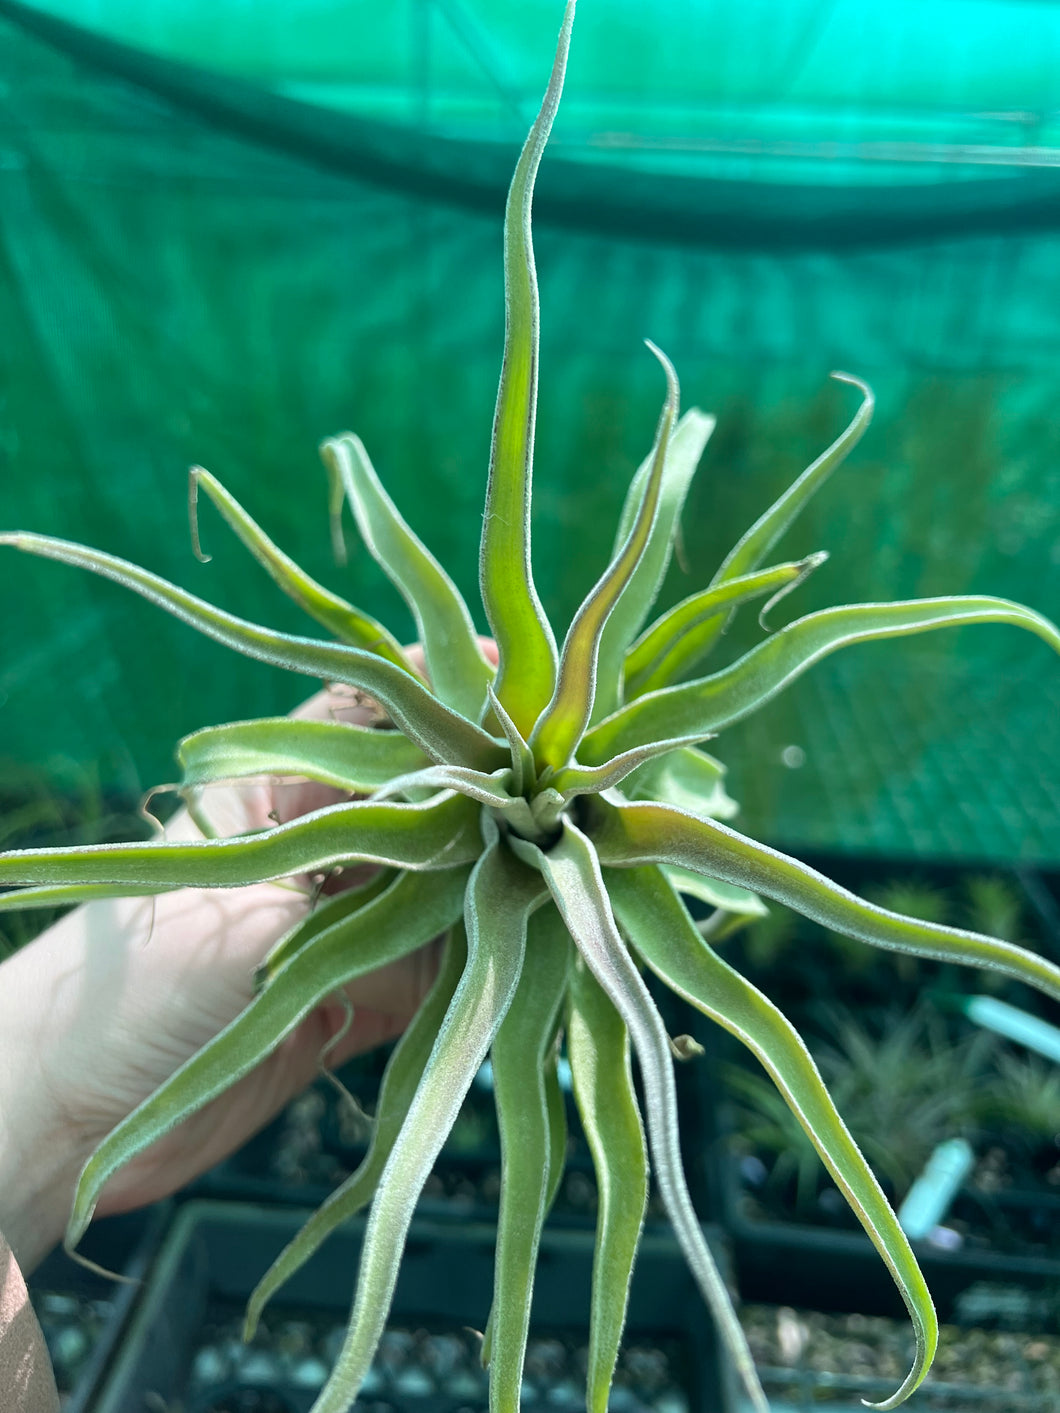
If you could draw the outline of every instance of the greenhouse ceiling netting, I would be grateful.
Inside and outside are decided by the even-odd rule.
[[[567,92],[539,187],[537,243],[543,318],[534,562],[548,609],[564,622],[604,561],[627,480],[651,439],[661,390],[641,340],[650,336],[676,361],[686,400],[719,416],[684,522],[684,552],[664,591],[672,602],[707,580],[725,548],[847,421],[853,395],[827,379],[836,367],[867,377],[879,397],[875,426],[784,544],[785,553],[832,552],[788,616],[839,601],[964,592],[1000,593],[1060,616],[1060,7],[1041,0],[932,0],[894,4],[580,0]],[[362,554],[340,571],[329,559],[324,482],[313,448],[347,425],[360,432],[394,496],[473,600],[480,505],[503,324],[499,224],[514,155],[536,108],[559,22],[560,0],[359,0],[0,3],[0,520],[101,544],[234,609],[296,631],[300,622],[208,524],[212,564],[191,559],[184,508],[187,465],[206,463],[309,570],[400,624],[393,592]],[[1060,670],[1044,646],[991,627],[860,649],[821,667],[719,743],[751,829],[789,847],[1060,862]],[[114,782],[170,779],[176,737],[208,722],[290,709],[306,684],[232,658],[106,586],[23,560],[5,567],[6,614],[0,628],[0,755],[61,775],[72,760]],[[732,637],[734,651],[762,632],[753,621]]]

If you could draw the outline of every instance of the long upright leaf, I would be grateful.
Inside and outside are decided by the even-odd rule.
[[[86,569],[134,591],[207,636],[251,658],[292,671],[361,688],[376,698],[403,732],[436,761],[490,769],[502,764],[500,747],[477,726],[438,701],[413,673],[362,649],[336,644],[329,644],[275,632],[230,615],[129,562],[72,543],[24,532],[0,533],[0,543]]]
[[[65,1240],[68,1249],[74,1249],[88,1226],[102,1188],[113,1173],[237,1081],[267,1057],[315,1006],[353,979],[412,952],[452,924],[459,915],[469,875],[465,868],[432,875],[403,875],[369,905],[314,938],[311,944],[293,955],[283,973],[283,985],[271,985],[260,991],[240,1015],[186,1062],[109,1134],[85,1165],[80,1176]]]
[[[994,970],[1024,982],[1060,1001],[1060,967],[1017,945],[961,929],[907,917],[858,898],[808,866],[740,834],[725,825],[655,803],[627,804],[593,799],[590,812],[590,833],[603,864],[618,867],[649,863],[674,864],[771,897],[825,927],[881,948]]]
[[[529,741],[538,762],[557,769],[568,762],[589,721],[595,698],[598,654],[605,625],[646,550],[656,518],[668,444],[678,407],[679,389],[675,371],[666,356],[649,344],[665,370],[667,381],[667,395],[658,425],[652,469],[632,530],[576,614],[563,645],[555,690]]]
[[[465,915],[468,944],[468,963],[444,1020],[409,1112],[381,1177],[362,1248],[357,1287],[349,1328],[331,1375],[310,1413],[346,1413],[367,1373],[390,1308],[401,1252],[418,1196],[471,1083],[512,1000],[524,961],[527,919],[542,896],[541,878],[514,858],[493,829],[493,839],[477,863],[468,886]]]
[[[1001,598],[961,596],[878,604],[841,606],[808,615],[785,627],[726,669],[705,678],[645,695],[617,712],[588,733],[578,751],[585,764],[597,764],[646,742],[664,737],[707,735],[748,716],[824,657],[849,645],[970,624],[1005,623],[1028,629],[1060,653],[1060,630],[1046,618],[1019,604]]]
[[[182,785],[196,788],[215,781],[261,775],[302,777],[353,792],[372,792],[395,778],[425,767],[429,758],[400,732],[375,729],[350,723],[282,718],[258,719],[202,729],[182,739],[176,753],[182,769]]]
[[[399,644],[385,627],[315,581],[299,565],[280,550],[221,483],[202,467],[192,467],[189,478],[189,508],[194,550],[203,563],[209,558],[201,553],[197,517],[197,495],[200,484],[230,527],[282,590],[307,613],[342,642],[380,656],[407,671],[408,666]]]
[[[466,961],[466,945],[462,925],[451,930],[436,980],[391,1055],[380,1088],[369,1146],[358,1168],[327,1198],[275,1260],[249,1297],[244,1328],[244,1341],[253,1339],[262,1311],[275,1292],[309,1259],[331,1232],[370,1202],[404,1121]]]
[[[451,578],[404,521],[380,482],[359,437],[348,433],[324,442],[320,450],[332,477],[344,488],[366,546],[405,599],[415,619],[434,693],[447,705],[472,720],[477,720],[486,698],[486,688],[495,671],[485,659],[468,609]]]
[[[645,1214],[648,1191],[648,1168],[644,1132],[632,1079],[628,1030],[606,993],[580,958],[571,969],[568,1013],[567,1046],[574,1095],[596,1172],[598,1203],[593,1269],[587,1377],[587,1413],[605,1413],[625,1322],[634,1261]]]
[[[518,1408],[538,1247],[552,1180],[550,1112],[544,1072],[566,986],[570,937],[554,907],[544,907],[530,920],[526,947],[534,962],[524,970],[510,1007],[492,1044],[491,1057],[501,1149],[502,1173],[498,1217],[494,1292],[490,1320],[491,1407],[499,1409]]]
[[[593,844],[566,816],[562,836],[546,853],[515,839],[512,845],[525,857],[535,859],[581,955],[628,1028],[639,1063],[644,1084],[649,1138],[657,1182],[674,1230],[692,1272],[745,1385],[756,1413],[769,1413],[746,1340],[720,1272],[707,1245],[687,1191],[680,1156],[676,1096],[670,1048],[663,1022],[617,929]]]
[[[657,513],[644,551],[604,626],[599,649],[599,673],[592,717],[595,722],[618,707],[624,657],[653,603],[668,569],[678,524],[690,484],[715,423],[715,419],[694,408],[681,417],[670,436],[666,452]],[[633,478],[620,522],[613,553],[617,555],[632,529],[648,487],[654,459],[650,454]]]
[[[724,582],[686,598],[657,620],[631,648],[625,659],[625,699],[629,701],[686,677],[715,642],[718,614],[730,611],[747,600],[771,594],[776,598],[794,588],[828,557],[820,551],[799,562],[791,562]]]
[[[352,862],[372,862],[419,870],[447,869],[473,860],[481,848],[476,809],[460,796],[452,793],[421,804],[360,801],[328,807],[261,833],[229,839],[106,844],[11,851],[0,856],[0,884],[47,882],[125,884],[135,889],[172,887],[225,888],[319,872]]]
[[[530,512],[539,351],[539,302],[531,232],[531,214],[534,183],[561,96],[576,0],[568,0],[550,80],[539,114],[522,150],[509,192],[504,225],[504,261],[506,318],[504,354],[493,426],[491,456],[480,552],[480,585],[485,612],[500,655],[495,691],[524,738],[528,737],[540,711],[552,693],[556,669],[556,642],[533,583],[530,547]]]
[[[749,573],[758,566],[818,489],[861,439],[871,420],[874,408],[874,398],[870,389],[863,381],[849,374],[834,372],[832,378],[850,384],[861,390],[864,399],[855,416],[840,437],[798,477],[745,534],[726,558],[711,582],[711,588]],[[703,635],[700,656],[704,655],[724,630],[730,614],[722,614],[715,620],[712,631]]]
[[[905,1399],[925,1377],[937,1347],[938,1325],[931,1297],[908,1240],[889,1202],[837,1111],[802,1039],[776,1006],[710,948],[658,868],[608,869],[607,884],[617,917],[640,957],[671,988],[738,1038],[760,1060],[803,1127],[887,1265],[909,1311],[916,1333],[916,1356],[909,1374],[895,1394],[876,1407],[889,1410]]]

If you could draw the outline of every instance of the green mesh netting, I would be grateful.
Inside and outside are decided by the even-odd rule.
[[[663,390],[642,338],[657,341],[678,364],[685,396],[720,417],[684,521],[685,558],[666,588],[671,601],[705,581],[732,540],[847,420],[854,396],[826,380],[834,366],[868,377],[880,399],[874,429],[785,543],[785,557],[826,546],[833,558],[774,621],[837,601],[973,591],[1003,594],[1060,614],[1060,426],[1054,413],[1060,352],[1060,153],[1055,149],[1060,19],[1051,4],[794,5],[669,3],[639,17],[633,4],[582,0],[566,105],[539,187],[537,245],[543,314],[534,565],[548,610],[563,624],[605,560],[628,475],[649,444]],[[235,611],[297,631],[305,624],[208,511],[202,519],[209,566],[192,560],[186,526],[186,467],[205,463],[305,567],[411,635],[396,597],[363,551],[341,572],[330,563],[318,440],[347,426],[359,431],[394,497],[474,601],[481,502],[502,332],[500,216],[513,157],[546,73],[560,6],[433,2],[255,7],[179,4],[24,7],[0,0],[0,523],[84,540],[137,560]],[[1000,627],[867,647],[823,665],[722,743],[748,828],[785,846],[1060,861],[1060,668],[1042,644]],[[115,589],[64,567],[7,554],[0,567],[0,754],[54,771],[71,759],[147,785],[172,777],[172,742],[205,723],[287,710],[311,684],[236,658]],[[727,653],[759,635],[750,613]]]

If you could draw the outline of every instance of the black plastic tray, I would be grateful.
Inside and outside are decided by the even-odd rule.
[[[185,1399],[199,1332],[218,1308],[238,1310],[272,1258],[304,1220],[305,1212],[241,1204],[198,1201],[186,1204],[175,1219],[120,1356],[92,1413],[151,1413]],[[721,1352],[708,1315],[672,1237],[648,1233],[641,1245],[631,1299],[625,1346],[649,1341],[677,1351],[670,1368],[680,1372],[680,1402],[692,1413],[732,1413],[736,1406],[730,1369]],[[495,1233],[492,1226],[413,1222],[390,1317],[390,1326],[455,1330],[484,1328],[492,1289]],[[581,1339],[586,1335],[593,1239],[586,1231],[544,1231],[534,1297],[532,1336]],[[276,1297],[273,1320],[293,1311],[310,1321],[330,1312],[343,1324],[348,1313],[364,1225],[357,1221],[336,1232]],[[372,1395],[380,1406],[448,1413],[444,1400],[388,1397]],[[306,1413],[315,1394],[282,1386],[278,1394],[293,1413]],[[486,1407],[482,1398],[450,1400],[451,1409]],[[201,1391],[181,1406],[197,1410],[205,1406]]]
[[[128,1278],[118,1283],[73,1261],[60,1247],[44,1258],[27,1283],[52,1359],[60,1389],[63,1413],[87,1413],[130,1317],[143,1282],[169,1223],[173,1204],[166,1203],[132,1213],[101,1219],[90,1226],[79,1249],[82,1255],[105,1269]]]

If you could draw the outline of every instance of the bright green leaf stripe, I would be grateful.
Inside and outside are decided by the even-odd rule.
[[[403,875],[366,907],[317,936],[312,943],[293,956],[282,974],[283,983],[264,988],[230,1024],[191,1058],[111,1132],[87,1162],[80,1175],[65,1240],[68,1249],[74,1249],[87,1227],[104,1184],[117,1170],[233,1084],[267,1057],[315,1006],[356,977],[412,952],[453,923],[460,913],[469,870],[464,869],[429,875]]]
[[[679,1244],[749,1394],[756,1413],[769,1413],[747,1342],[723,1280],[705,1240],[687,1191],[679,1148],[675,1082],[669,1043],[663,1022],[616,927],[593,843],[565,816],[563,836],[545,853],[513,840],[513,844],[524,857],[535,857],[580,954],[625,1023],[636,1051],[645,1090],[645,1108],[656,1179]]]
[[[197,518],[197,492],[200,484],[231,528],[282,590],[308,614],[345,644],[376,654],[406,671],[407,665],[399,645],[385,627],[312,579],[301,567],[278,548],[228,491],[205,468],[193,467],[189,479],[189,506],[193,543],[197,556],[205,562],[209,559],[200,552]]]
[[[912,1369],[896,1393],[877,1407],[891,1409],[910,1395],[926,1375],[938,1344],[938,1326],[931,1297],[907,1238],[871,1170],[838,1113],[806,1047],[788,1020],[764,995],[717,956],[702,939],[687,912],[657,868],[643,867],[626,870],[608,870],[606,882],[618,919],[642,959],[671,988],[743,1042],[762,1063],[805,1130],[891,1272],[911,1316],[916,1331],[916,1355]]]
[[[601,635],[596,696],[591,720],[598,720],[619,707],[624,656],[654,601],[668,567],[678,523],[690,484],[716,420],[693,409],[683,416],[672,431],[667,448],[656,516],[645,550],[614,607]],[[649,456],[637,471],[626,499],[613,552],[616,556],[632,530],[652,472],[653,456]]]
[[[627,702],[671,684],[688,674],[709,650],[719,626],[718,613],[725,613],[748,600],[793,587],[828,556],[816,554],[798,562],[789,562],[770,569],[731,580],[688,597],[658,619],[632,647],[625,659],[624,694]]]
[[[293,957],[321,933],[349,917],[381,894],[394,882],[395,870],[383,868],[378,870],[366,881],[322,902],[306,917],[294,925],[272,948],[253,973],[256,990],[269,985]]]
[[[465,918],[469,958],[403,1126],[379,1182],[363,1244],[356,1294],[349,1329],[328,1382],[310,1413],[347,1413],[369,1368],[388,1315],[402,1251],[416,1201],[474,1077],[511,1002],[523,966],[527,920],[543,891],[540,877],[514,859],[493,830],[493,840],[477,864],[468,885]]]
[[[657,430],[652,470],[638,514],[628,538],[577,612],[566,637],[561,654],[556,686],[552,697],[534,729],[529,742],[537,761],[557,769],[568,762],[591,717],[596,688],[597,666],[601,637],[610,613],[627,585],[645,550],[656,517],[666,452],[679,402],[679,388],[675,370],[662,353],[649,343],[664,368],[667,381],[667,394]]]
[[[480,588],[485,612],[500,655],[495,691],[524,738],[528,736],[540,712],[552,693],[556,669],[556,642],[533,583],[530,547],[530,511],[539,350],[539,301],[531,231],[533,184],[560,100],[576,0],[568,0],[549,84],[539,113],[520,155],[508,195],[504,229],[504,260],[506,319],[504,353],[492,433],[491,455],[480,552]]]
[[[875,401],[870,388],[861,379],[849,374],[834,372],[831,377],[857,388],[862,394],[862,403],[848,426],[826,451],[803,472],[745,534],[725,559],[713,582],[717,584],[749,572],[757,566],[795,519],[815,492],[858,443],[871,422]]]
[[[177,752],[185,786],[198,787],[215,781],[261,775],[302,777],[344,790],[369,792],[387,784],[393,778],[425,767],[429,758],[400,732],[337,722],[293,719],[285,717],[260,719],[205,728],[182,739]]]
[[[580,958],[571,970],[567,1032],[567,1046],[574,1095],[595,1168],[598,1194],[587,1376],[587,1413],[605,1413],[625,1322],[632,1272],[647,1203],[648,1173],[644,1133],[632,1080],[628,1030],[611,1001]]]
[[[831,377],[858,388],[864,397],[862,403],[850,424],[835,442],[790,486],[741,539],[723,562],[711,583],[712,587],[748,573],[757,567],[831,473],[858,443],[870,423],[874,408],[874,398],[868,386],[858,378],[844,373],[833,373]],[[723,631],[728,620],[728,615],[712,624],[702,643],[702,654],[706,653]]]
[[[178,842],[119,843],[17,851],[0,854],[0,883],[128,884],[134,888],[184,886],[203,888],[235,887],[329,869],[358,860],[420,870],[445,869],[473,860],[482,849],[475,807],[455,793],[423,804],[357,802],[329,807],[257,834],[230,839]]]
[[[407,525],[382,486],[360,439],[351,433],[324,442],[320,450],[331,476],[342,483],[366,546],[405,599],[415,619],[433,689],[439,699],[470,720],[477,720],[485,701],[487,686],[495,672],[484,658],[468,608],[448,574]]]
[[[825,927],[881,948],[994,970],[1024,982],[1060,1001],[1060,967],[1016,945],[960,929],[904,916],[864,901],[804,864],[740,834],[725,825],[652,803],[616,804],[592,800],[590,833],[603,864],[620,867],[649,863],[673,864],[769,896]]]
[[[153,574],[123,560],[72,543],[32,534],[16,532],[0,534],[0,543],[89,570],[134,591],[207,636],[251,658],[306,675],[355,686],[375,696],[401,730],[433,759],[490,769],[501,763],[498,745],[478,727],[440,703],[412,673],[367,651],[343,645],[329,644],[275,632],[230,615]]]
[[[244,1341],[251,1341],[265,1306],[278,1289],[309,1259],[331,1232],[354,1215],[371,1200],[404,1121],[466,961],[466,947],[462,925],[455,927],[449,936],[436,980],[391,1055],[380,1087],[370,1144],[358,1168],[327,1198],[275,1260],[249,1297],[245,1320]]]
[[[544,1072],[566,986],[570,937],[554,907],[543,907],[530,919],[526,950],[533,963],[525,968],[510,1007],[492,1044],[491,1059],[501,1150],[501,1185],[498,1216],[494,1290],[490,1321],[490,1407],[518,1409],[537,1255],[550,1184],[550,1119]]]
[[[821,659],[845,646],[969,624],[1006,623],[1029,630],[1060,652],[1060,629],[1030,608],[1000,598],[967,596],[844,606],[813,613],[783,628],[728,668],[708,677],[646,695],[617,712],[586,735],[579,752],[588,764],[599,764],[613,755],[660,737],[705,735],[740,720],[764,704]]]
[[[0,892],[0,913],[43,908],[61,908],[90,902],[117,898],[157,896],[172,890],[166,887],[149,887],[134,889],[124,885],[94,883],[96,884],[42,886],[19,888]]]

